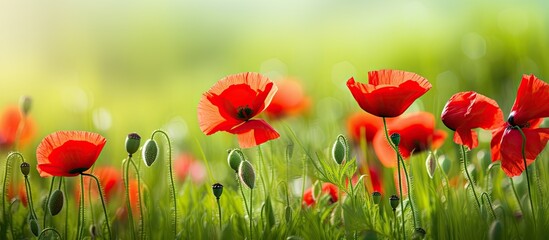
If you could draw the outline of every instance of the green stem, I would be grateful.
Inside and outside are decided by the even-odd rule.
[[[466,152],[465,147],[464,145],[460,145],[463,158],[464,170],[465,172],[469,183],[474,195],[474,197],[477,203],[477,205],[480,211],[481,205],[477,196],[475,188],[474,183],[471,178],[470,174],[468,170],[467,164],[467,156]]]
[[[250,189],[250,203],[249,208],[250,208],[249,212],[250,228],[250,240],[254,239],[253,238],[253,189]]]
[[[138,202],[139,206],[140,214],[141,235],[141,239],[145,239],[145,233],[144,218],[144,214],[142,205],[141,188],[141,179],[138,168],[131,158],[130,158],[129,162],[132,164],[136,173],[138,184],[138,192],[137,190],[138,196]]]
[[[531,209],[534,222],[534,226],[536,226],[536,218],[535,211],[532,198],[529,175],[525,152],[526,141],[526,137],[524,133],[520,127],[516,127],[514,128],[518,130],[522,137],[522,144],[521,148],[522,154],[523,159],[524,169],[526,173],[527,185],[528,189],[529,201]]]
[[[406,239],[405,226],[404,209],[403,200],[402,185],[400,165],[399,156],[400,156],[399,152],[398,147],[393,144],[388,134],[388,131],[385,117],[382,117],[386,139],[395,152],[397,156],[397,168],[398,174],[397,172],[398,178],[400,197],[401,214],[402,218],[402,229],[403,239]],[[396,212],[395,215],[396,217]]]
[[[220,203],[219,198],[216,198],[218,208],[219,216],[219,223],[220,231],[222,231],[222,215]]]
[[[481,194],[481,198],[484,205],[484,198],[482,197],[485,197],[490,207],[491,212],[494,219],[496,219],[496,217],[495,212],[493,208],[492,203],[487,193],[485,192],[484,192]]]
[[[5,201],[6,195],[7,197],[6,191],[8,183],[9,183],[8,179],[9,171],[7,170],[11,169],[10,165],[12,157],[14,156],[18,156],[22,162],[24,162],[24,158],[21,153],[17,152],[12,152],[8,154],[6,161],[5,171],[3,184],[2,197],[2,207],[4,218],[5,219],[6,219],[12,215],[6,214]]]
[[[64,233],[65,239],[68,239],[68,225],[69,207],[69,201],[64,201],[66,202],[65,211],[65,220]],[[67,187],[65,179],[62,177],[61,179],[63,183],[64,192],[67,193]]]
[[[246,199],[243,189],[242,184],[242,182],[241,182],[239,177],[238,174],[236,175],[238,186],[239,184],[239,188],[244,202],[246,213],[247,211],[248,216],[251,216]],[[251,232],[251,229],[250,230]]]
[[[83,173],[81,173],[81,175],[90,177],[94,179],[97,185],[98,191],[99,189],[100,198],[102,203],[105,220],[107,227],[109,239],[111,239],[111,232],[108,215],[106,210],[106,206],[104,201],[103,192],[102,188],[99,181],[97,177],[91,174]]]
[[[50,197],[51,195],[53,190],[55,177],[52,177],[51,183],[50,184],[50,188],[47,196],[46,197],[46,206],[50,206],[49,205],[49,203]],[[50,208],[46,207],[44,211],[43,222],[43,226],[46,227],[47,220],[47,216]]]
[[[509,180],[511,184],[512,189],[517,201],[517,203],[522,213],[523,211],[524,213],[524,209],[522,207],[522,203],[521,205],[520,199],[517,193],[516,188],[515,188],[513,179],[510,176]]]
[[[25,176],[25,180],[27,199],[29,200],[28,203],[29,208],[35,219],[38,219],[37,215],[33,206],[33,202],[32,193],[30,182],[28,179],[28,176]]]
[[[55,233],[59,239],[63,239],[60,234],[56,229],[52,228],[46,228],[44,229],[43,229],[38,237],[39,240],[42,239],[43,236],[45,236],[45,233],[51,231]]]
[[[128,214],[128,217],[130,225],[130,239],[135,239],[135,229],[132,210],[131,207],[130,199],[129,184],[129,162],[131,158],[132,157],[128,157],[128,159],[124,161],[123,162],[123,171],[124,175],[123,175],[126,194],[126,206]]]
[[[408,194],[410,202],[410,206],[411,208],[414,221],[414,229],[418,228],[416,223],[420,221],[416,218],[416,213],[414,205],[412,190],[410,186],[411,179],[409,177],[407,169],[402,157],[399,152],[398,154],[398,158],[403,168],[405,175],[407,182],[406,180],[406,185],[408,190]]]
[[[166,132],[165,132],[161,130],[156,130],[151,134],[151,139],[154,139],[155,134],[158,133],[164,135],[167,140],[168,146],[169,156],[169,163],[168,161],[169,171],[170,183],[171,187],[170,189],[170,193],[172,197],[173,205],[174,209],[173,216],[174,221],[173,222],[174,233],[174,237],[177,236],[177,211],[176,192],[174,182],[172,166],[172,151],[171,142],[169,137]]]
[[[80,175],[81,184],[81,195],[79,205],[78,223],[77,232],[77,238],[75,239],[81,239],[81,234],[83,234],[83,228],[82,230],[85,221],[84,199],[84,186],[83,177],[84,176]]]

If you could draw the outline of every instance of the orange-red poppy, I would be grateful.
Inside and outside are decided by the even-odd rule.
[[[5,109],[0,121],[0,149],[4,149],[4,150],[12,148],[15,143],[17,136],[18,129],[21,122],[23,120],[22,113],[18,107],[14,106],[10,106]],[[35,130],[34,121],[30,117],[26,117],[25,120],[24,126],[21,131],[19,140],[21,145],[27,144],[32,138],[35,134]]]
[[[492,132],[491,151],[493,161],[501,160],[501,165],[503,170],[509,177],[518,176],[525,170],[522,153],[522,136],[517,128],[521,129],[526,137],[525,152],[527,165],[531,164],[545,147],[549,138],[549,128],[538,128],[543,118],[549,117],[549,85],[533,75],[524,75],[518,89],[517,96],[507,121],[502,123],[497,129]]]
[[[105,199],[107,202],[116,197],[117,194],[122,193],[123,182],[122,175],[119,169],[114,167],[108,166],[103,166],[94,168],[93,173],[99,180],[104,194]],[[89,184],[91,183],[91,199],[99,199],[98,189],[95,181],[91,181],[91,178],[85,176],[84,181],[85,190],[84,194],[87,195],[88,191]],[[76,196],[80,197],[80,192],[81,188],[78,183],[75,187]]]
[[[324,183],[322,184],[321,195],[323,195],[328,194],[330,198],[330,203],[334,203],[338,201],[338,192],[339,190],[337,186],[331,183]],[[313,206],[316,202],[316,201],[313,196],[313,188],[311,187],[304,192],[303,199],[303,205],[308,206]]]
[[[447,102],[442,112],[441,117],[442,122],[449,128],[454,131],[455,131],[453,140],[457,144],[464,145],[471,149],[478,146],[478,142],[477,133],[471,129],[480,128],[487,130],[495,129],[503,123],[503,114],[497,103],[493,100],[485,96],[472,91],[467,92],[461,92],[454,95]]]
[[[27,207],[28,203],[28,201],[26,191],[26,187],[24,182],[20,182],[16,187],[14,184],[9,184],[8,187],[6,194],[7,199],[11,201],[12,199],[17,198],[20,200],[24,207]]]
[[[198,184],[203,182],[206,177],[206,173],[205,166],[199,161],[195,159],[195,157],[188,153],[184,153],[179,155],[179,156],[174,162],[174,169],[176,177],[180,181],[185,181],[188,177],[194,183]]]
[[[382,119],[371,114],[366,112],[360,111],[362,112],[357,112],[350,115],[347,120],[347,130],[352,140],[356,143],[360,143],[361,137],[365,137],[367,143],[371,143],[373,141],[374,137],[379,130],[383,130],[383,124]]]
[[[347,82],[347,86],[360,107],[365,111],[379,117],[396,117],[400,115],[418,98],[428,91],[433,86],[424,78],[414,73],[396,70],[380,70],[368,72],[368,77],[369,83],[365,84],[357,82],[351,77]]]
[[[431,113],[425,112],[417,112],[396,119],[388,125],[388,129],[389,135],[393,133],[400,133],[400,143],[398,148],[404,160],[414,153],[418,153],[423,151],[440,147],[443,143],[447,135],[444,131],[435,129],[435,118]],[[375,136],[373,144],[375,152],[382,164],[386,167],[397,167],[396,153],[388,143],[384,132],[380,132]]]
[[[295,80],[289,79],[285,79],[280,81],[276,82],[278,89],[271,102],[269,106],[265,109],[265,113],[268,117],[273,118],[279,118],[287,116],[297,115],[302,113],[309,107],[311,102],[309,97],[305,95],[303,88],[300,82]]]
[[[276,139],[281,135],[262,119],[251,119],[263,111],[270,103],[277,90],[276,85],[263,75],[256,73],[242,73],[228,76],[220,80],[209,90],[202,95],[198,107],[198,119],[201,130],[208,136],[219,131],[225,131],[234,134],[236,134],[241,148],[247,148],[256,146],[270,140]]]
[[[46,136],[41,142],[37,148],[37,168],[41,177],[56,176],[76,176],[86,171],[94,164],[101,152],[106,142],[104,137],[96,133],[81,131],[58,131]]]

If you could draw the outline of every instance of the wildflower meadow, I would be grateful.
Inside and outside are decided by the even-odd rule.
[[[547,3],[533,1],[519,2],[351,1],[347,3],[331,1],[275,2],[174,1],[151,3],[75,2],[0,4],[0,68],[0,180],[1,193],[0,239],[491,239],[546,239],[549,225],[549,154],[546,146],[549,139],[549,67]]]

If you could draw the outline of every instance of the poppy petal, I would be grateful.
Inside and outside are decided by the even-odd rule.
[[[522,126],[526,125],[529,120],[533,119],[549,117],[549,104],[538,104],[541,102],[549,102],[549,85],[533,75],[524,75],[518,89],[517,96],[513,105],[510,115],[514,117],[514,123],[517,125]]]
[[[237,135],[238,141],[241,148],[248,148],[256,146],[261,144],[267,141],[275,139],[279,137],[279,133],[263,120],[259,119],[257,120],[251,120],[244,123],[228,131],[229,132]]]
[[[503,134],[507,127],[507,123],[503,123],[500,127],[492,131],[491,150],[492,162],[494,162],[501,159],[500,151]]]
[[[518,176],[525,170],[522,152],[522,136],[518,130],[514,129],[506,129],[503,134],[501,145],[501,156],[502,168],[509,177]],[[527,166],[532,163],[545,147],[549,138],[549,128],[541,128],[539,129],[522,129],[526,137],[525,151]]]
[[[459,128],[455,131],[453,140],[456,144],[463,145],[467,146],[469,150],[470,150],[478,146],[478,137],[476,132],[466,127],[461,127],[463,128]]]

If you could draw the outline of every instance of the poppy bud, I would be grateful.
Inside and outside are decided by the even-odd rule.
[[[255,171],[253,167],[249,161],[245,160],[240,163],[238,174],[242,182],[252,190],[255,186]]]
[[[396,146],[398,146],[400,142],[400,134],[398,133],[392,133],[390,136],[391,142]]]
[[[129,155],[130,156],[134,154],[139,149],[141,137],[136,133],[131,133],[127,135],[125,143],[126,150]]]
[[[436,158],[432,152],[429,152],[425,163],[426,165],[427,172],[430,178],[432,179],[434,176],[434,175],[436,168],[437,164],[435,158]]]
[[[399,200],[400,200],[398,196],[394,195],[393,194],[390,198],[390,204],[394,212],[396,209],[396,208],[399,204]]]
[[[90,224],[89,231],[90,235],[92,239],[96,239],[94,238],[98,236],[97,227],[94,225],[96,224],[92,224],[91,226]]]
[[[241,162],[243,162],[245,159],[244,155],[240,149],[231,149],[228,156],[228,163],[231,168],[237,172]]]
[[[313,199],[315,202],[318,201],[322,192],[322,187],[320,182],[316,180],[312,187],[312,195]]]
[[[502,224],[499,220],[495,220],[491,225],[489,231],[488,239],[491,240],[505,239],[504,238],[504,233]]]
[[[142,156],[144,161],[147,166],[151,166],[156,160],[158,156],[158,146],[155,140],[153,139],[148,139],[143,146],[142,152]]]
[[[422,228],[416,228],[413,235],[412,234],[412,239],[423,239],[425,237],[426,233],[426,231]]]
[[[20,166],[21,173],[25,176],[29,176],[28,175],[30,172],[30,164],[27,162],[22,162]]]
[[[62,209],[63,208],[64,200],[64,195],[62,191],[58,189],[51,194],[48,205],[49,209],[49,211],[53,217],[54,216],[57,215]]]
[[[29,220],[29,226],[32,233],[37,237],[39,236],[41,230],[37,220],[33,218]]]
[[[376,191],[374,192],[373,192],[372,196],[374,204],[379,204],[381,200],[381,193]]]
[[[24,115],[28,115],[28,114],[30,111],[32,104],[32,98],[29,96],[22,96],[20,99],[20,108],[23,114]]]
[[[222,194],[223,190],[223,185],[219,183],[216,183],[212,185],[212,188],[214,196],[218,199],[219,199]]]
[[[289,223],[291,221],[292,217],[292,210],[290,206],[288,206],[290,205],[286,206],[285,211],[285,218],[287,223]]]
[[[333,145],[332,152],[332,156],[336,163],[340,164],[347,159],[348,149],[349,148],[347,142],[346,138],[342,135],[340,133],[337,138]]]

